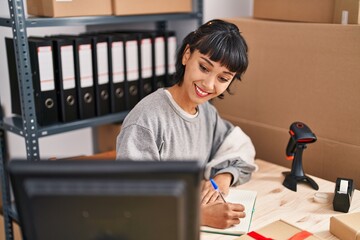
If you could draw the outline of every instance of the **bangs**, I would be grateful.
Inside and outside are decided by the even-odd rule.
[[[246,71],[248,65],[248,61],[246,57],[247,53],[247,46],[241,41],[237,38],[228,33],[223,34],[212,34],[203,38],[194,45],[195,49],[199,50],[200,53],[208,56],[211,60],[215,62],[219,62],[222,66],[226,67],[230,71],[236,73],[238,79],[242,73]]]

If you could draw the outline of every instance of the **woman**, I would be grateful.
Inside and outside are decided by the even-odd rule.
[[[213,177],[223,193],[227,194],[230,186],[235,186],[249,180],[256,167],[254,163],[255,151],[250,138],[239,128],[220,118],[216,110],[208,101],[218,96],[222,99],[224,91],[229,89],[230,84],[235,80],[240,80],[248,65],[246,42],[235,25],[221,20],[211,20],[186,36],[177,54],[175,80],[176,84],[168,88],[162,88],[142,99],[125,118],[121,131],[117,139],[117,159],[168,161],[173,160],[197,160],[203,162],[205,169],[205,175],[201,194],[202,204],[201,212],[202,216],[202,225],[221,228],[226,228],[238,223],[240,218],[244,217],[244,207],[240,204],[225,203],[218,200],[218,194],[213,188],[208,180]]]

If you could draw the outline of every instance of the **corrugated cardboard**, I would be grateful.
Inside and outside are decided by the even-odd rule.
[[[355,182],[355,188],[359,189],[360,176],[359,178],[360,161],[358,161],[360,153],[360,147],[349,144],[344,144],[320,137],[316,142],[307,146],[303,153],[303,167],[305,174],[313,175],[335,182],[338,176],[352,178]],[[255,145],[257,158],[263,159],[267,161],[291,168],[292,161],[286,160],[285,149],[290,136],[286,127],[282,128],[276,127],[253,121],[250,121],[225,114],[221,114],[225,119],[229,120],[234,124],[241,127],[250,137]],[[237,90],[237,92],[241,92],[241,90]]]
[[[112,15],[112,9],[111,0],[72,0],[68,1],[50,0],[27,0],[27,10],[28,14],[37,16],[56,17],[61,17],[84,16],[108,15]]]
[[[338,238],[342,240],[360,240],[360,212],[356,212],[358,213],[340,214],[342,215],[332,216],[330,219],[330,232]]]
[[[277,20],[290,21],[308,22],[319,23],[332,23],[334,10],[335,0],[294,0],[254,0],[254,11],[253,16],[256,18]]]
[[[347,23],[350,24],[360,24],[360,0],[335,0],[334,20],[334,23],[342,23],[342,13],[343,11],[347,11],[348,15]]]
[[[220,115],[243,128],[253,141],[259,158],[289,167],[292,162],[285,160],[285,149],[289,139],[289,126],[295,121],[302,121],[309,126],[318,138],[317,142],[308,145],[303,154],[303,161],[305,173],[314,175],[328,180],[335,181],[337,177],[352,178],[355,182],[355,187],[359,188],[360,176],[356,170],[360,168],[360,122],[360,83],[359,79],[360,73],[360,25],[319,24],[269,21],[239,18],[228,20],[234,23],[240,28],[249,46],[249,67],[243,78],[243,82],[235,84],[230,88],[235,95],[226,95],[225,99],[213,101]]]
[[[301,233],[303,230],[286,222],[282,220],[278,220],[263,227],[255,231],[257,233],[264,237],[272,239],[289,239],[295,235]],[[240,237],[235,239],[236,240],[253,240],[255,239],[247,235],[244,235]],[[314,235],[310,235],[310,236],[300,239],[313,240],[317,240],[322,239]]]
[[[127,15],[150,14],[168,13],[185,12],[192,12],[192,0],[150,0],[152,1],[144,0],[133,0],[129,1],[125,0],[113,0],[113,15]]]

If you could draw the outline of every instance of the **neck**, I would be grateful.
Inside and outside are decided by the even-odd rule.
[[[182,109],[188,113],[193,115],[196,114],[197,110],[197,104],[191,103],[191,102],[187,94],[183,90],[181,87],[176,84],[176,85],[173,86],[167,89],[171,94],[174,100]]]

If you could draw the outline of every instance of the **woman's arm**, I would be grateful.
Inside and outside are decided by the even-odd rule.
[[[232,180],[230,185],[235,186],[249,181],[252,172],[256,170],[257,166],[254,161],[255,157],[255,149],[250,139],[240,128],[236,126],[231,131],[225,138],[216,152],[206,166],[205,173],[205,178],[208,179],[216,176],[221,174],[228,173],[232,175]],[[222,185],[221,182],[218,182],[219,185]]]
[[[116,160],[146,160],[159,161],[160,159],[159,151],[159,147],[157,146],[155,138],[153,133],[148,129],[139,125],[135,124],[131,124],[121,129],[120,133],[117,138],[116,149]]]

